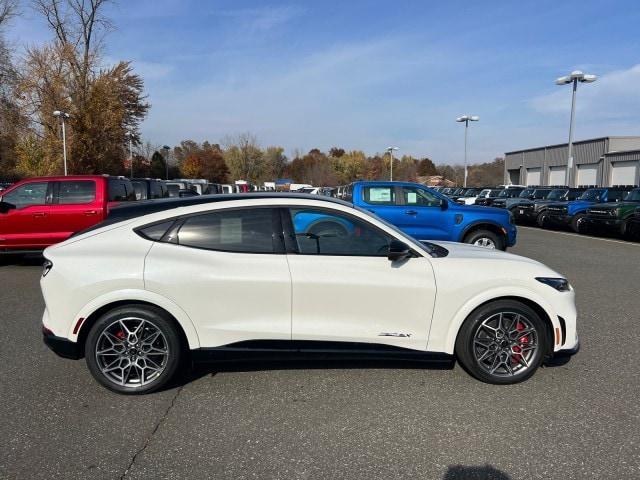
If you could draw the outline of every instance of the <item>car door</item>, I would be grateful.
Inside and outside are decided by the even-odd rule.
[[[96,179],[75,180],[62,180],[54,182],[54,193],[50,213],[55,228],[52,234],[54,243],[60,242],[66,239],[74,233],[90,227],[103,220],[104,214],[103,208],[104,202],[101,189],[97,189]]]
[[[173,301],[186,312],[196,327],[202,347],[215,347],[250,340],[291,340],[291,280],[283,243],[279,211],[270,208],[246,207],[212,210],[179,219],[163,241],[154,243],[145,260],[145,288]]]
[[[428,190],[415,186],[399,186],[398,189],[397,202],[400,206],[401,214],[397,226],[408,234],[419,240],[449,240],[453,231],[451,217],[446,209],[443,210],[441,199]]]
[[[50,181],[32,181],[20,185],[2,195],[2,201],[15,207],[4,213],[0,213],[0,248],[23,249],[37,249],[45,247],[53,243],[52,235],[54,228],[50,216],[50,206],[52,194]]]
[[[392,262],[387,258],[389,243],[395,237],[369,221],[339,210],[319,208],[296,207],[283,210],[288,252],[287,256],[292,280],[292,340],[358,342],[370,344],[382,344],[422,350],[426,347],[436,291],[433,271],[429,260],[421,256]],[[309,216],[317,216],[326,228],[313,230],[313,222],[307,221]],[[336,228],[330,228],[329,223],[334,223]]]
[[[377,185],[368,184],[361,187],[359,192],[355,193],[361,197],[353,200],[353,204],[361,206],[370,212],[397,226],[400,221],[403,214],[396,201],[396,189],[394,185],[390,184],[381,184]]]

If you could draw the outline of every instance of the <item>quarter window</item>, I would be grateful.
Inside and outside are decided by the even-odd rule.
[[[439,206],[441,203],[440,199],[427,190],[414,187],[402,187],[402,192],[405,205],[418,206]]]
[[[391,237],[368,223],[347,215],[320,209],[290,209],[291,216],[298,252],[301,254],[339,256],[387,256]]]
[[[274,253],[273,219],[272,221],[273,210],[268,208],[255,208],[253,209],[241,209],[208,213],[189,217],[184,221],[177,234],[176,243],[185,246],[213,250],[250,253]]]
[[[395,188],[392,186],[371,186],[369,187],[364,187],[363,190],[364,202],[374,205],[395,205]]]
[[[14,205],[18,209],[19,209],[34,205],[44,205],[46,202],[46,198],[48,186],[48,182],[34,182],[30,183],[24,184],[7,193],[2,196],[2,200],[7,203]]]
[[[90,203],[95,200],[96,192],[96,184],[92,181],[83,180],[81,181],[62,181],[58,182],[59,186],[58,201],[59,204],[79,204]]]

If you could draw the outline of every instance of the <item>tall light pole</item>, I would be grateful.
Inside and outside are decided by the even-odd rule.
[[[467,176],[468,172],[467,167],[468,162],[467,155],[467,147],[468,129],[468,125],[470,121],[479,121],[479,117],[474,115],[464,115],[457,118],[455,122],[464,123],[465,125],[465,129],[464,152],[464,182],[463,187],[467,187]]]
[[[126,134],[124,134],[128,137],[129,143],[129,150],[130,170],[130,178],[133,178],[133,166],[132,145],[132,141],[133,133],[131,130],[127,130]]]
[[[575,107],[577,86],[578,82],[583,83],[591,83],[597,81],[597,75],[586,74],[581,71],[577,70],[555,80],[556,85],[563,85],[572,84],[572,101],[570,123],[568,148],[567,171],[567,185],[572,186],[573,181],[572,177],[573,165],[573,134],[575,114]]]
[[[162,147],[165,151],[165,164],[166,176],[166,180],[168,180],[169,165],[168,164],[169,156],[169,152],[170,148],[167,144]]]
[[[387,147],[386,151],[389,153],[390,157],[390,181],[393,181],[393,162],[394,160],[393,155],[393,151],[395,150],[399,150],[399,147]]]
[[[63,148],[64,175],[67,176],[67,157],[66,140],[65,119],[70,118],[70,114],[66,112],[59,110],[53,112],[54,116],[61,119],[62,126]]]

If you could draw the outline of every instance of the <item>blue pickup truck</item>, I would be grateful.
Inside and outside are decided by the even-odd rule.
[[[612,187],[604,187],[588,188],[577,200],[551,203],[547,207],[548,216],[544,227],[562,226],[569,227],[579,234],[584,227],[587,214],[587,209],[595,204],[621,201],[635,186],[614,186]]]
[[[419,240],[441,240],[470,243],[475,245],[504,250],[508,247],[515,245],[517,230],[510,212],[496,208],[459,205],[443,195],[420,184],[404,182],[384,182],[363,181],[350,184],[344,188],[342,198],[356,206],[373,213]],[[322,218],[301,216],[295,219],[297,231],[319,231],[327,228],[350,229],[349,225],[337,226],[323,225]]]

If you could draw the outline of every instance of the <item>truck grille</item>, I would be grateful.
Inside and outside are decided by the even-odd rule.
[[[523,205],[519,205],[518,208],[522,210],[528,211],[532,211],[534,209],[534,205],[532,204],[525,204]]]
[[[493,202],[493,206],[499,208],[505,208],[506,206],[506,201],[504,200],[496,200]]]
[[[615,216],[616,214],[615,210],[609,209],[587,209],[587,211],[588,215],[596,217],[609,218]]]
[[[552,207],[548,207],[548,212],[552,215],[566,215],[568,210],[566,206],[550,206]]]

